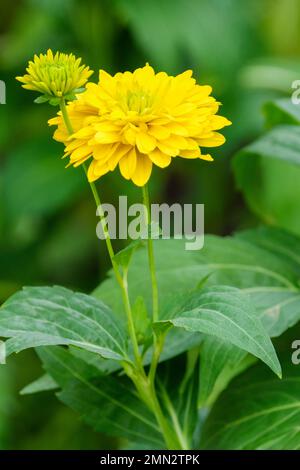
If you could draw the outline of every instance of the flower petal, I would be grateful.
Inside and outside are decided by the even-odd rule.
[[[165,168],[166,167],[171,163],[172,157],[164,153],[157,148],[149,154],[149,157],[154,164],[161,168]]]
[[[124,178],[129,180],[133,175],[135,171],[136,167],[137,158],[136,156],[136,152],[135,148],[133,148],[124,156],[123,156],[119,162],[119,166],[120,170],[121,173]]]
[[[143,155],[138,153],[137,155],[136,168],[134,173],[131,178],[135,185],[140,186],[140,187],[145,185],[149,179],[152,171],[152,163],[150,159],[149,159],[147,155]]]

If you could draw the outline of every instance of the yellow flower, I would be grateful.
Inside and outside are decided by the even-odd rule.
[[[64,97],[84,86],[87,81],[93,72],[89,68],[81,64],[81,58],[77,58],[72,54],[66,54],[58,52],[54,55],[50,48],[46,54],[35,55],[34,60],[29,62],[26,75],[15,78],[23,84],[23,88],[30,90],[37,91],[50,98],[55,97],[59,98]]]
[[[134,182],[138,186],[145,185],[151,174],[153,164],[163,168],[168,166],[175,156],[192,159],[197,158],[210,161],[214,159],[208,154],[202,153],[200,147],[214,147],[224,144],[225,138],[217,130],[232,123],[225,118],[217,115],[219,104],[211,95],[212,87],[197,85],[191,70],[174,77],[162,72],[156,74],[149,64],[132,72],[118,73],[113,76],[101,70],[98,84],[88,83],[85,92],[77,96],[77,100],[69,104],[67,108],[74,132],[70,138],[63,123],[61,114],[50,120],[48,124],[58,126],[53,138],[66,143],[65,155],[70,157],[70,165],[77,166],[92,157],[88,172],[88,178],[91,183],[118,166],[123,177]]]

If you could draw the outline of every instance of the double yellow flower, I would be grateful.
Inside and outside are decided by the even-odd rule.
[[[174,77],[163,72],[155,73],[152,67],[147,65],[132,72],[118,73],[112,76],[100,69],[98,84],[87,81],[92,72],[73,56],[49,51],[46,55],[35,56],[34,61],[29,63],[26,76],[18,78],[25,88],[33,90],[62,99],[68,99],[68,95],[75,92],[77,98],[67,104],[67,112],[74,132],[70,137],[61,114],[49,121],[49,125],[56,125],[57,129],[54,134],[55,139],[65,144],[65,156],[69,157],[70,165],[78,166],[86,161],[91,160],[88,170],[88,178],[91,183],[119,166],[121,175],[138,186],[144,186],[150,178],[153,165],[163,168],[169,166],[173,158],[178,157],[193,159],[213,160],[210,154],[202,152],[201,148],[215,147],[224,144],[225,138],[218,131],[231,123],[227,118],[217,115],[220,103],[211,96],[212,87],[198,85],[192,75],[192,71],[187,71]],[[75,90],[85,85],[87,89],[78,95]]]

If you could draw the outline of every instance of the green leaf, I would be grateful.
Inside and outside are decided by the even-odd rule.
[[[175,307],[173,311],[169,311],[169,317],[157,322],[155,326],[158,329],[174,327],[181,328],[191,332],[200,332],[209,335],[213,335],[238,347],[252,354],[260,359],[268,365],[277,375],[281,376],[281,368],[273,346],[267,333],[261,324],[258,314],[249,301],[248,297],[237,289],[224,286],[216,286],[193,294],[183,305]]]
[[[24,349],[44,345],[73,345],[98,354],[103,357],[118,360],[126,359],[126,329],[120,320],[116,318],[111,310],[101,302],[90,296],[72,291],[61,287],[31,287],[26,288],[12,296],[0,309],[0,336],[11,338],[6,343],[8,355],[14,352],[18,352]]]
[[[299,289],[300,267],[300,238],[283,230],[270,227],[260,227],[255,229],[236,233],[235,237],[265,250],[271,253],[284,262],[295,275],[297,287],[286,288],[282,287],[263,286],[251,287],[243,289],[250,297],[251,301],[259,311],[262,322],[268,333],[272,337],[278,337],[285,331],[300,321],[300,293]],[[227,385],[231,379],[251,364],[251,358],[243,351],[221,340],[212,337],[204,339],[201,346],[200,387],[199,406],[210,405]]]
[[[145,343],[150,337],[151,340],[152,336],[151,323],[146,307],[143,297],[139,296],[136,300],[132,307],[132,313],[136,332],[138,341],[141,344]]]
[[[203,249],[199,251],[185,251],[185,240],[153,240],[155,255],[156,269],[159,291],[160,310],[163,310],[174,295],[194,290],[204,278],[210,285],[226,284],[238,287],[277,286],[288,288],[294,288],[298,279],[288,263],[269,252],[244,240],[234,239],[230,237],[225,238],[209,235],[205,237],[205,244]],[[147,268],[147,251],[144,247],[137,251],[133,255],[128,277],[129,291],[130,296],[133,301],[139,296],[143,296],[145,300],[147,309],[151,310],[151,284],[149,272]],[[123,311],[122,303],[119,294],[119,287],[110,270],[110,278],[103,282],[94,292],[95,297],[99,298],[117,312]]]
[[[165,415],[173,419],[173,425],[176,426],[176,418],[181,428],[181,440],[184,444],[186,448],[193,448],[193,436],[198,420],[197,400],[198,382],[197,374],[186,375],[186,371],[189,366],[189,360],[185,354],[166,362],[165,362],[158,367],[157,376],[157,387]]]
[[[265,308],[265,302],[260,306],[262,288],[268,296],[268,304],[266,308],[270,309],[276,305],[276,298],[272,303],[272,292],[275,287],[280,292],[295,294],[297,288],[299,276],[289,259],[277,256],[276,251],[271,251],[247,240],[229,237],[224,238],[207,235],[205,239],[204,248],[198,252],[185,250],[185,240],[153,240],[154,245],[159,294],[159,300],[160,314],[167,309],[169,304],[174,302],[174,296],[186,295],[204,283],[210,285],[225,284],[249,290],[249,294],[254,301],[258,300],[258,307]],[[151,308],[151,284],[147,264],[147,250],[143,247],[133,254],[129,274],[129,292],[132,304],[138,296],[143,296],[149,312]],[[199,344],[202,336],[189,335],[179,330],[172,330],[168,335],[168,340],[162,355],[162,360],[172,357]],[[112,276],[99,286],[94,293],[96,297],[101,299],[122,315],[123,310],[119,294],[119,287]]]
[[[60,104],[61,98],[56,98],[56,97],[54,98],[50,98],[49,101],[50,105],[54,106],[58,106]]]
[[[277,337],[300,320],[300,292],[299,288],[300,268],[300,238],[283,230],[270,227],[261,227],[257,229],[241,232],[235,235],[240,239],[246,240],[250,243],[266,250],[275,255],[285,263],[294,274],[296,280],[295,287],[286,288],[278,286],[274,286],[264,287],[265,286],[250,287],[243,290],[250,295],[252,301],[260,312],[262,321],[270,336]]]
[[[226,387],[233,378],[238,375],[256,361],[256,358],[248,354],[243,350],[229,343],[214,337],[206,337],[201,345],[200,357],[200,383],[198,399],[198,407],[210,407],[215,400]]]
[[[68,350],[58,347],[38,348],[38,353],[47,371],[59,385],[61,389],[57,396],[64,403],[79,413],[83,420],[93,427],[96,431],[129,439],[135,442],[141,442],[150,449],[163,448],[162,439],[153,415],[139,399],[129,379],[118,375],[100,376],[98,370],[70,354]]]
[[[243,193],[247,203],[252,211],[268,224],[277,225],[299,234],[300,230],[300,223],[298,201],[300,197],[300,126],[282,125],[274,128],[258,140],[246,147],[235,156],[233,163],[235,177],[239,188]]]
[[[235,234],[237,238],[248,242],[266,250],[282,260],[286,265],[288,264],[291,270],[295,273],[297,286],[300,287],[300,237],[282,229],[268,226],[261,226],[254,229],[242,231]]]
[[[38,393],[46,391],[54,390],[58,388],[58,385],[52,377],[48,374],[43,375],[33,382],[24,387],[20,392],[21,395],[25,395]]]
[[[123,249],[116,253],[114,257],[113,258],[115,262],[126,270],[128,269],[133,253],[137,250],[143,246],[144,242],[141,240],[135,240]]]
[[[42,104],[49,101],[50,97],[45,95],[42,95],[38,97],[34,100],[34,103],[38,104]]]
[[[280,124],[290,124],[294,125],[296,124],[300,124],[300,106],[293,104],[290,98],[282,98],[277,100],[269,102],[265,104],[263,109],[266,121],[268,127],[273,127]]]
[[[300,431],[299,427],[300,417],[300,404],[299,400],[300,390],[300,383],[299,370],[291,364],[291,360],[288,357],[283,367],[283,379],[280,381],[259,365],[254,367],[232,382],[228,389],[219,397],[212,410],[203,429],[201,448],[218,450],[223,449],[245,450],[270,449],[277,450],[300,449]]]

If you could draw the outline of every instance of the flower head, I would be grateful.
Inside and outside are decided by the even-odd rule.
[[[81,64],[81,58],[77,58],[72,54],[66,54],[58,52],[54,55],[50,48],[46,54],[35,55],[33,61],[30,61],[26,70],[28,73],[21,77],[16,77],[22,84],[23,88],[35,91],[42,93],[45,97],[50,99],[54,97],[60,98],[67,97],[75,91],[83,87],[93,72],[89,68]]]
[[[74,131],[73,135],[69,137],[63,122],[61,114],[50,120],[48,124],[59,126],[54,135],[57,140],[65,142],[65,155],[70,157],[70,164],[76,166],[91,158],[92,160],[88,170],[88,181],[93,181],[119,166],[122,176],[140,186],[145,185],[151,174],[153,164],[163,168],[168,166],[174,157],[178,156],[191,159],[198,158],[209,161],[213,160],[209,154],[203,153],[200,147],[215,147],[224,143],[225,137],[216,131],[232,123],[226,118],[216,115],[220,104],[211,95],[212,87],[197,85],[191,70],[174,77],[162,72],[156,74],[149,64],[132,72],[118,73],[112,76],[101,70],[98,84],[88,83],[85,92],[78,96],[76,101],[71,102],[67,108]]]

